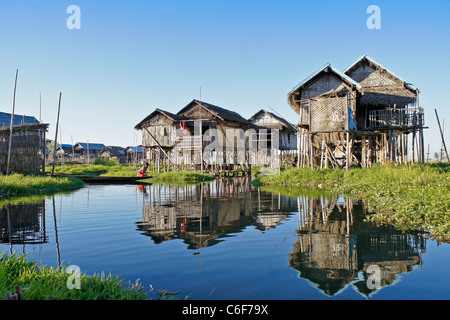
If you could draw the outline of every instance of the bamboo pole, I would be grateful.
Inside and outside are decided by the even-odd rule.
[[[159,149],[160,150],[164,153],[171,163],[172,162],[174,164],[172,160],[167,154],[162,147],[155,137],[152,135],[148,129],[144,127],[144,128],[147,132],[152,138],[156,143],[158,145]],[[178,172],[178,169],[175,165],[175,169],[176,167]]]
[[[349,170],[350,166],[350,148],[349,143],[350,145],[349,137],[349,133],[347,130],[346,135],[346,170]]]
[[[442,130],[439,119],[438,114],[436,109],[435,108],[435,112],[437,120],[439,127],[440,132],[442,141],[447,158],[448,163],[450,164],[450,158],[449,158],[445,142]]]
[[[13,125],[14,115],[15,109],[16,89],[17,85],[18,69],[16,69],[15,81],[14,88],[13,101],[13,105],[11,117],[10,128],[10,133],[9,140],[8,153],[7,162],[6,175],[9,175],[10,168],[11,152],[12,141]]]
[[[52,176],[54,176],[55,165],[56,161],[56,148],[58,132],[59,123],[60,111],[61,101],[61,97],[62,93],[60,91],[59,100],[58,108],[57,121],[55,133],[54,149],[53,154],[53,161],[52,172]]]

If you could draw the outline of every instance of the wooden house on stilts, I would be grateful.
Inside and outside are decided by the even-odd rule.
[[[192,169],[204,172],[227,173],[248,172],[248,158],[245,152],[245,137],[240,129],[246,130],[252,127],[251,123],[235,112],[204,102],[194,99],[176,114],[157,109],[135,126],[136,130],[142,130],[142,146],[147,150],[146,159],[152,164],[162,165],[169,170]]]
[[[253,144],[257,146],[257,152],[254,153],[256,158],[251,162],[259,166],[268,166],[272,167],[282,165],[291,165],[287,161],[292,162],[292,158],[294,158],[297,152],[297,142],[296,129],[295,125],[291,123],[279,116],[271,112],[262,109],[249,118],[249,120],[252,124],[257,135],[253,135],[254,139]],[[275,149],[278,154],[274,157],[273,150]],[[272,134],[272,130],[277,133],[274,135]],[[279,141],[274,141],[275,138]]]
[[[376,162],[381,163],[389,162],[404,163],[410,160],[424,162],[424,149],[423,134],[424,124],[423,109],[419,107],[419,90],[368,56],[363,56],[342,72],[328,63],[296,86],[288,95],[288,103],[299,116],[299,137],[298,142],[299,166],[324,167],[349,167],[356,164],[362,167],[367,167]],[[408,138],[412,133],[412,139]]]

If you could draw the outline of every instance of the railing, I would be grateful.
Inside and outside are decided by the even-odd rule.
[[[175,148],[180,149],[199,149],[204,148],[211,143],[208,141],[202,141],[202,137],[200,136],[187,136],[185,137],[177,137],[176,141]]]
[[[375,110],[369,111],[369,119],[368,128],[407,128],[422,127],[424,124],[424,117],[423,108],[386,108],[388,109]]]

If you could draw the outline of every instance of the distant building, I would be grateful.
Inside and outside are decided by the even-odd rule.
[[[72,156],[73,154],[74,149],[72,145],[70,144],[60,144],[56,150],[56,154],[60,157],[63,156],[61,157],[70,156],[68,155]]]
[[[87,156],[87,155],[97,157],[101,150],[102,150],[107,147],[103,144],[99,143],[87,143],[79,142],[74,145],[74,150],[76,155]]]
[[[269,111],[262,109],[255,114],[249,119],[257,133],[256,137],[256,141],[252,141],[254,145],[258,144],[258,155],[256,159],[256,165],[261,166],[273,166],[274,158],[272,157],[267,157],[268,150],[274,149],[279,150],[279,155],[283,160],[285,164],[291,163],[297,151],[297,137],[295,125]],[[272,136],[272,130],[276,130],[277,135]],[[272,139],[278,136],[278,141],[272,141]]]
[[[102,149],[99,153],[98,156],[102,158],[109,159],[113,159],[117,161],[119,162],[117,163],[126,163],[127,161],[127,153],[125,152],[125,148],[114,146],[106,146],[108,147]]]
[[[125,151],[126,155],[126,162],[129,163],[134,163],[134,162],[138,163],[143,162],[143,161],[145,157],[144,152],[144,148],[139,146],[127,146],[124,151]]]

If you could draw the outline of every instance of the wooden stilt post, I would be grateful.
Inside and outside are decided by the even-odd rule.
[[[56,160],[56,149],[58,133],[59,121],[60,113],[61,101],[61,97],[62,93],[60,91],[59,100],[58,108],[57,121],[55,135],[53,158],[52,175],[53,177],[54,175],[55,166]]]
[[[13,127],[13,123],[15,110],[16,90],[17,85],[18,69],[16,71],[14,88],[13,99],[13,105],[11,117],[10,128],[10,132],[8,150],[7,164],[6,171],[6,175],[9,175],[10,170],[11,152],[12,143]]]
[[[437,111],[435,108],[435,112],[439,128],[441,136],[442,141],[446,155],[448,163],[450,164],[450,158],[449,158],[445,142],[442,129],[440,123]]]
[[[349,133],[347,130],[346,135],[346,170],[349,170],[350,166],[351,157],[350,150],[350,142]]]

